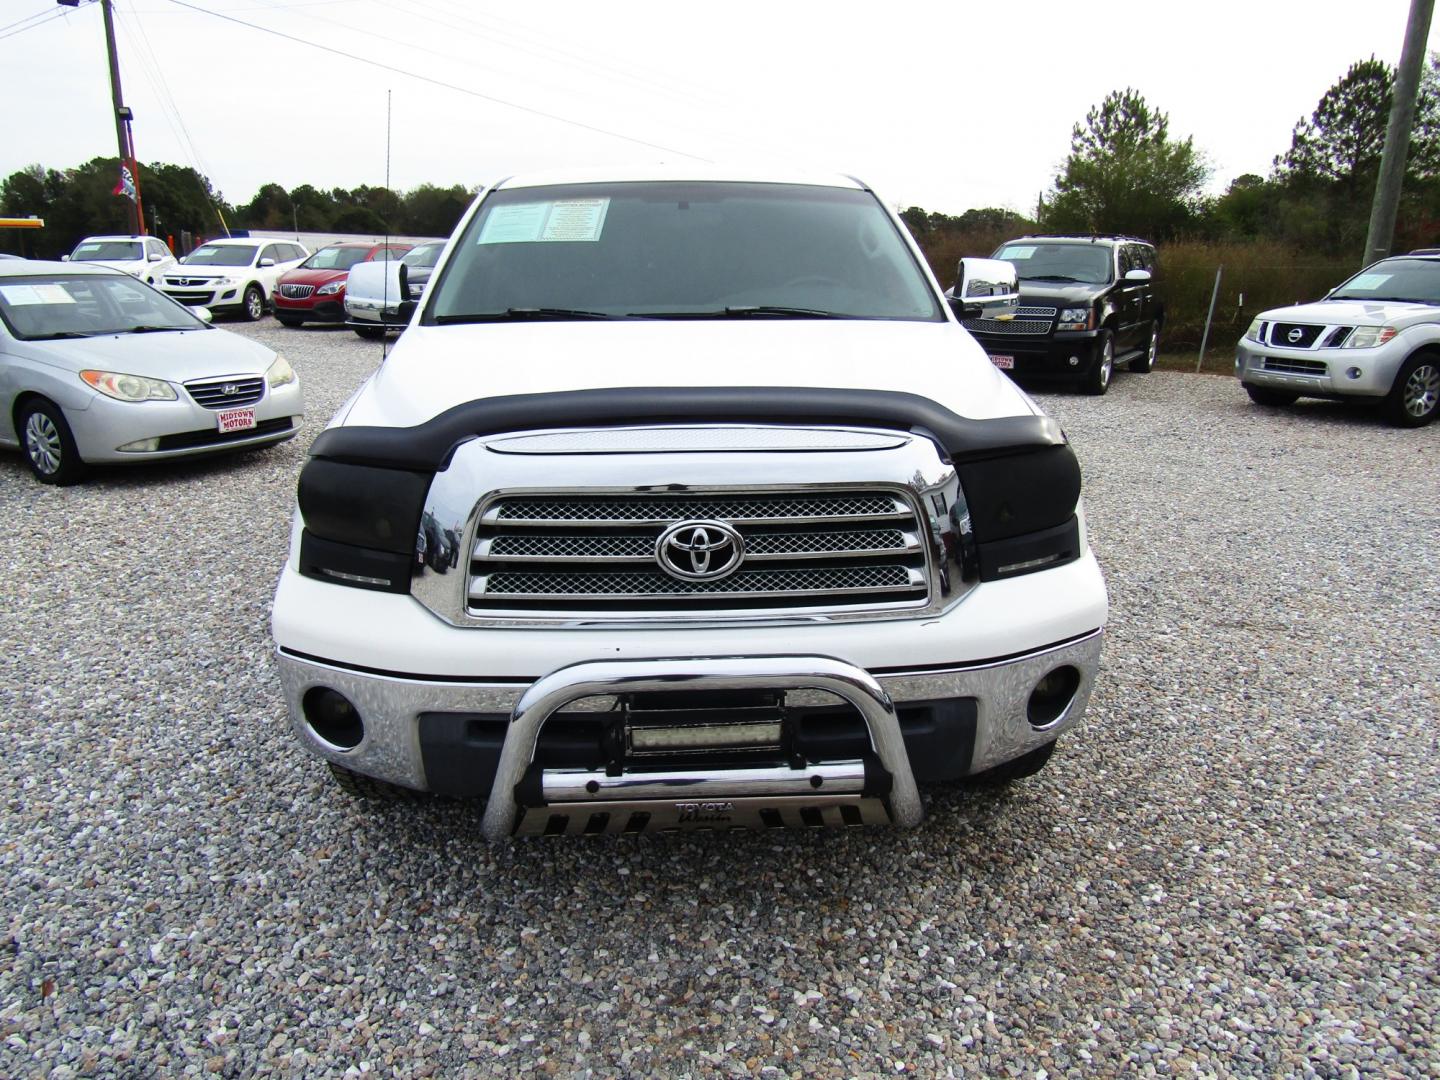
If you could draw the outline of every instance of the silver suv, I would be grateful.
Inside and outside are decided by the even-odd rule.
[[[1416,427],[1431,423],[1440,407],[1440,255],[1412,254],[1378,261],[1336,288],[1318,302],[1267,311],[1256,317],[1237,346],[1236,372],[1252,401],[1265,406],[1286,406],[1303,397],[1367,399],[1379,405],[1386,418],[1398,426]]]

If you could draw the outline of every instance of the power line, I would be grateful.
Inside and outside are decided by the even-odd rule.
[[[54,19],[69,14],[68,9],[58,8],[51,11],[41,12],[0,29],[9,31],[8,33],[0,32],[0,41],[37,28]],[[20,25],[28,22],[29,25]]]
[[[180,0],[168,0],[174,5],[240,25],[305,46],[323,51],[473,97],[588,131],[710,164],[710,159],[681,150],[589,124],[414,72],[373,59],[291,35],[275,29],[243,20]]]

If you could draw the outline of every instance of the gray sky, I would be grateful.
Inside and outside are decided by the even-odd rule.
[[[860,4],[735,0],[705,5],[639,0],[602,4],[557,0],[541,5],[455,0],[183,0],[115,0],[123,83],[140,159],[195,165],[234,203],[247,202],[263,182],[350,187],[385,183],[386,91],[393,92],[390,186],[403,190],[423,182],[476,184],[535,168],[701,159],[793,166],[857,174],[892,203],[954,213],[990,204],[1030,211],[1068,152],[1070,127],[1111,90],[1131,85],[1170,117],[1172,135],[1191,135],[1214,169],[1214,191],[1244,172],[1268,173],[1273,156],[1288,148],[1292,127],[1353,62],[1371,56],[1398,63],[1409,0],[1209,0],[1145,0],[1092,6],[1073,2]],[[115,150],[99,4],[59,9],[52,0],[0,0],[0,59],[6,113],[0,177],[33,162],[62,169]],[[319,44],[465,89],[463,93],[322,51]],[[485,99],[498,99],[638,140],[627,141]],[[291,41],[216,17],[218,12],[313,44]]]

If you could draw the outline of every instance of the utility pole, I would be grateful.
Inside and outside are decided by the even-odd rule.
[[[1435,0],[1412,0],[1400,61],[1395,80],[1393,98],[1368,230],[1363,266],[1390,255],[1409,143],[1412,129],[1426,44]]]
[[[138,162],[135,158],[131,129],[132,113],[123,103],[112,11],[112,0],[99,0],[102,9],[103,21],[106,38],[114,117],[121,168],[131,167],[135,192],[130,213],[133,235],[145,235],[146,231],[140,193]],[[82,0],[55,0],[60,6],[79,7]]]

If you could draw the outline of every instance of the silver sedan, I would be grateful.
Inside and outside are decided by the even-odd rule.
[[[0,269],[0,444],[21,449],[38,481],[65,485],[83,478],[88,464],[152,460],[269,444],[294,437],[303,415],[303,396],[296,373],[282,356],[258,343],[210,326],[208,321],[132,277],[108,269],[69,263],[4,261]]]

